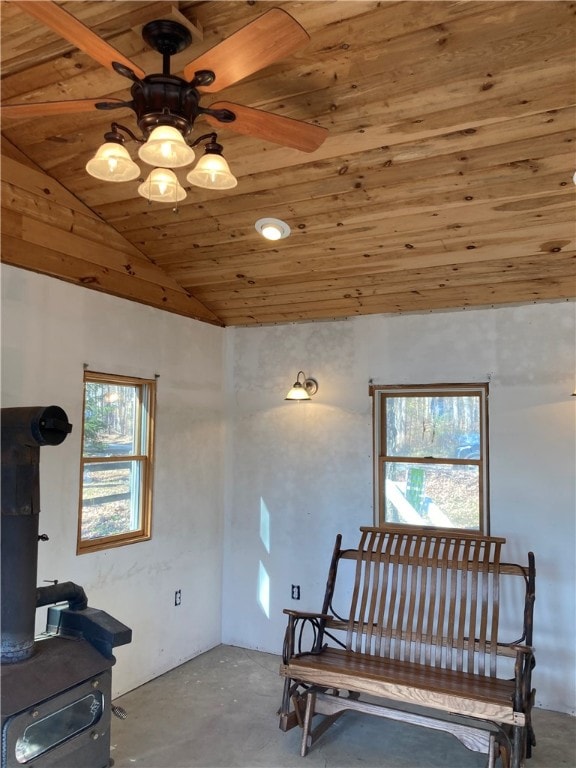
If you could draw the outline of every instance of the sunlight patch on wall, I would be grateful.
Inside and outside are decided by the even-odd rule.
[[[259,566],[258,589],[258,601],[266,617],[269,618],[269,608],[270,586],[270,581],[269,576],[261,560]]]
[[[262,498],[260,500],[260,538],[268,554],[270,553],[270,515],[266,504]]]

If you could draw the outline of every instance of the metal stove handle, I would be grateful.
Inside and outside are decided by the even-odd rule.
[[[127,711],[123,708],[123,707],[112,704],[111,707],[111,712],[117,717],[122,720],[123,720],[127,719],[128,715]]]

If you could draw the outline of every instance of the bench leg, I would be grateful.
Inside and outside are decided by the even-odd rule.
[[[489,758],[487,768],[495,768],[498,757],[500,757],[501,763],[501,768],[510,768],[510,752],[508,740],[504,741],[500,736],[500,738],[494,733],[490,733],[489,754]]]
[[[323,711],[317,712],[317,694],[324,694],[327,689],[314,687],[309,690],[304,697],[306,702],[303,724],[303,733],[301,745],[301,756],[305,757],[311,747],[324,732],[346,712],[347,708],[344,700],[341,708],[337,708],[336,710],[329,713]],[[312,729],[313,719],[315,714],[319,714],[324,715],[318,724]],[[340,701],[338,697],[333,695],[328,698]]]
[[[290,729],[289,721],[290,719],[290,686],[291,682],[290,678],[285,678],[283,690],[282,703],[279,712],[280,717],[279,726],[281,730],[286,731]]]
[[[301,744],[301,756],[305,757],[307,754],[312,741],[311,732],[311,726],[314,713],[316,698],[316,694],[314,691],[310,691],[305,695],[306,703],[303,727],[302,741]]]
[[[489,739],[489,748],[488,763],[487,768],[495,768],[496,750],[496,740],[494,734],[491,733]]]
[[[509,744],[499,743],[499,751],[501,760],[502,768],[510,768],[510,751]]]
[[[512,741],[511,768],[521,768],[524,764],[524,757],[526,733],[526,728],[522,726],[513,726]]]
[[[294,683],[290,678],[286,678],[285,680],[281,706],[278,712],[280,716],[279,727],[282,731],[287,731],[297,726],[303,727],[303,701],[304,697],[298,690],[299,686],[298,683]]]

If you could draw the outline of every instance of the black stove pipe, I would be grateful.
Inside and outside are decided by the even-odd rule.
[[[61,444],[72,429],[65,412],[59,406],[45,407],[3,408],[0,415],[1,425],[1,639],[0,647],[2,663],[9,663],[21,661],[30,657],[34,649],[34,636],[37,587],[38,524],[40,508],[39,473],[40,446]]]
[[[88,604],[88,600],[84,590],[81,586],[69,581],[55,584],[50,586],[42,587],[38,587],[36,591],[36,608],[62,602],[68,602],[68,606],[69,610],[76,611],[86,610]]]

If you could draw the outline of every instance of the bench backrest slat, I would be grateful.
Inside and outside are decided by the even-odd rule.
[[[495,676],[498,646],[500,554],[504,539],[463,531],[428,529],[391,528],[362,528],[359,549],[340,552],[339,556],[356,561],[350,613],[346,620],[346,649],[385,656],[404,661],[415,661],[426,665]]]

